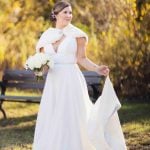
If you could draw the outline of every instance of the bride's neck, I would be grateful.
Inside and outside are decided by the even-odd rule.
[[[66,27],[67,25],[58,24],[56,23],[55,27],[59,29],[62,29]]]

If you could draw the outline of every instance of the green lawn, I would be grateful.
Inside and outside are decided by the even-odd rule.
[[[4,107],[7,112],[8,119],[7,120],[3,120],[2,118],[2,114],[0,112],[0,150],[31,150],[31,147],[33,139],[34,130],[37,113],[39,105],[39,104],[24,103],[20,103],[6,102],[8,103],[4,103]],[[119,111],[119,114],[121,122],[125,136],[127,145],[129,150],[146,150],[150,149],[150,104],[142,103],[124,103]]]

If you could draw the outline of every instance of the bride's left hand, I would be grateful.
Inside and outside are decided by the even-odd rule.
[[[104,65],[101,65],[97,67],[96,72],[100,75],[107,76],[108,75],[110,70],[109,70],[108,66]]]

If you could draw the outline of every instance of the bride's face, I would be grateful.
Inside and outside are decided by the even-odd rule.
[[[71,22],[72,18],[72,10],[71,6],[69,6],[65,8],[60,12],[56,15],[56,23],[59,24],[66,26],[67,25]]]

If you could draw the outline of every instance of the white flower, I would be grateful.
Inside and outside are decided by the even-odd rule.
[[[32,70],[34,69],[34,62],[33,58],[34,60],[33,56],[30,56],[27,60],[25,64],[27,70],[28,68]]]
[[[34,54],[35,55],[29,57],[26,62],[25,64],[25,68],[28,69],[33,70],[35,75],[37,78],[37,79],[42,78],[43,78],[43,69],[44,65],[46,65],[50,68],[53,68],[54,64],[54,63],[50,56],[44,53],[38,53]]]

